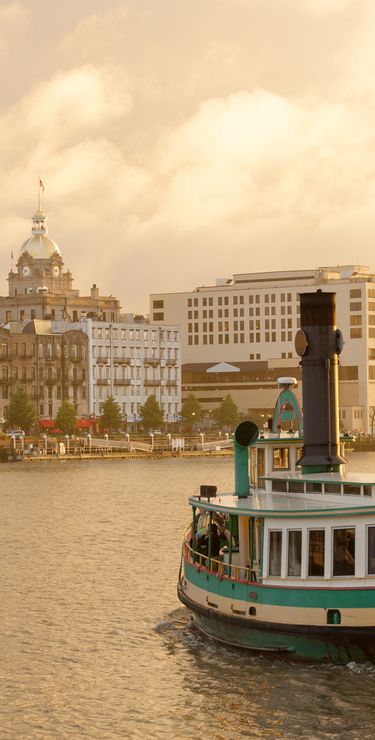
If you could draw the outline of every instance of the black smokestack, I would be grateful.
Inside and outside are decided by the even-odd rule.
[[[301,315],[301,327],[296,336],[296,351],[301,356],[302,376],[302,389],[304,420],[304,445],[303,454],[299,462],[305,472],[324,472],[339,469],[339,465],[347,461],[340,454],[339,437],[338,390],[338,356],[342,349],[343,344],[341,332],[336,328],[336,294],[318,291],[314,293],[304,293],[300,295]]]

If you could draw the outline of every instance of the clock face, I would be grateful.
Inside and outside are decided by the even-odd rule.
[[[54,266],[52,271],[54,276],[57,277],[59,276],[59,271],[60,273],[58,265],[56,265]]]
[[[299,331],[298,329],[295,339],[295,347],[297,354],[301,357],[306,353],[308,345],[308,340],[306,335],[304,331],[300,329]]]
[[[22,269],[22,272],[23,276],[28,277],[30,273],[30,269],[28,265],[24,265]]]

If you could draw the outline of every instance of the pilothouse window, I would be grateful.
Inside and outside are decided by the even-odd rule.
[[[269,531],[269,576],[281,576],[281,563],[282,541],[282,531]]]
[[[369,525],[368,530],[368,575],[375,575],[375,527]]]
[[[324,575],[324,564],[325,532],[324,530],[311,530],[309,533],[308,570],[308,576],[323,577]]]
[[[288,531],[288,576],[301,576],[301,564],[302,542],[302,531],[300,530]]]
[[[351,576],[355,575],[355,530],[353,526],[352,528],[345,528],[335,529],[333,535],[333,576]]]
[[[289,469],[289,449],[285,447],[286,448],[273,448],[273,470],[282,469]]]

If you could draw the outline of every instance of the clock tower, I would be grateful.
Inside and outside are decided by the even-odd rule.
[[[15,271],[11,270],[8,277],[9,287],[9,296],[14,297],[21,294],[44,293],[55,295],[65,294],[72,290],[72,277],[70,272],[63,272],[63,262],[59,246],[48,234],[47,217],[44,211],[39,207],[32,218],[32,226],[31,235],[21,247]]]

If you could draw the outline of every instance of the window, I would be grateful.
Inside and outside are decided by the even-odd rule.
[[[350,337],[353,338],[361,338],[362,336],[362,329],[360,328],[354,328],[350,329]],[[369,335],[370,337],[370,334]]]
[[[289,448],[273,448],[273,470],[282,469],[289,469]]]
[[[301,576],[301,564],[302,542],[302,530],[296,530],[294,531],[288,531],[288,576]]]
[[[162,312],[154,312],[153,315],[153,320],[156,321],[163,321],[164,319],[164,313]]]
[[[308,565],[308,575],[315,577],[324,577],[324,568],[325,554],[324,550],[325,546],[325,530],[311,530],[309,533]]]
[[[351,302],[350,305],[350,311],[362,311],[362,302]]]
[[[355,527],[347,528],[334,529],[333,534],[333,576],[353,576],[355,573]]]
[[[351,326],[360,325],[362,324],[362,319],[361,315],[358,315],[354,314],[350,316],[350,324]]]
[[[368,575],[375,575],[375,526],[369,526],[367,530],[367,571]]]
[[[350,298],[361,298],[362,296],[361,290],[359,289],[351,289],[350,292]]]
[[[281,576],[281,563],[282,541],[282,531],[269,531],[269,576]]]
[[[153,303],[153,308],[156,309],[163,309],[164,307],[164,301],[162,300],[154,300]]]

